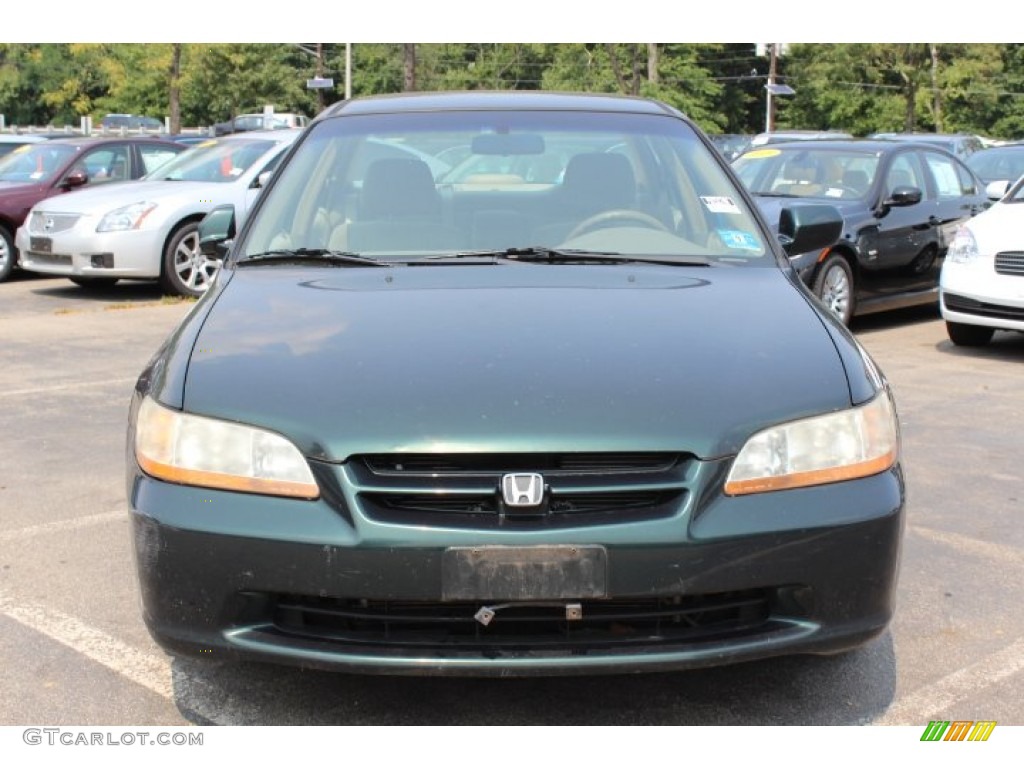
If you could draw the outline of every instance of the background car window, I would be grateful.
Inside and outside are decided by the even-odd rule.
[[[155,170],[163,165],[179,153],[164,147],[156,146],[141,146],[140,149],[143,165],[143,173],[147,174]]]
[[[966,192],[961,183],[954,160],[950,158],[931,152],[924,152],[925,159],[934,180],[937,194],[940,199],[957,198]]]
[[[243,140],[230,140],[212,139],[195,146],[190,150],[181,153],[171,161],[157,169],[152,176],[154,180],[169,180],[230,182],[242,174],[276,143],[272,141],[259,139]]]
[[[923,170],[916,154],[908,152],[903,152],[895,157],[887,173],[886,182],[886,191],[889,196],[896,187],[903,186],[915,187],[922,191],[923,198],[927,196],[927,187]]]
[[[88,153],[72,167],[71,171],[84,170],[90,184],[131,179],[131,171],[129,149],[126,145],[116,145],[101,148]]]

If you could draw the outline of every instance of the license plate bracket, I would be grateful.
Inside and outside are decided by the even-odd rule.
[[[450,547],[442,555],[442,596],[445,601],[470,600],[492,600],[526,601],[603,598],[607,596],[607,551],[602,545],[539,545],[535,546],[498,546]]]
[[[30,251],[35,253],[46,254],[52,254],[52,239],[48,237],[38,237],[34,236],[30,238]]]

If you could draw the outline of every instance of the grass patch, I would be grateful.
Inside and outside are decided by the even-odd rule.
[[[54,310],[53,314],[58,315],[66,315],[80,313],[81,310],[72,309],[68,308],[58,308],[60,309]]]
[[[130,310],[135,308],[140,305],[128,303],[119,303],[113,304],[105,305],[103,309],[107,311]]]
[[[194,303],[198,297],[166,295],[160,299],[159,303],[165,305],[173,305],[185,303]]]

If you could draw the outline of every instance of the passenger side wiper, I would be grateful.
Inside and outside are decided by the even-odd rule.
[[[526,262],[571,263],[594,262],[619,263],[650,263],[677,266],[710,266],[710,261],[704,257],[698,256],[643,254],[624,254],[617,252],[580,249],[562,249],[543,246],[530,246],[491,250],[479,250],[427,256],[416,261],[440,261],[479,258],[483,259],[490,258],[512,261]]]
[[[298,263],[326,263],[334,265],[345,265],[387,267],[392,265],[355,252],[320,249],[301,248],[274,250],[246,256],[238,260],[237,266],[254,265],[285,262]]]

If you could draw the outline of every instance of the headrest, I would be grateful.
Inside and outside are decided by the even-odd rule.
[[[621,154],[603,153],[584,153],[571,158],[565,169],[562,188],[576,206],[590,210],[629,208],[635,203],[636,186],[631,164],[627,158]]]
[[[440,209],[440,196],[437,192],[429,166],[421,160],[410,158],[388,158],[375,161],[368,168],[362,187],[360,212],[363,219],[373,219],[408,216],[432,215]]]

